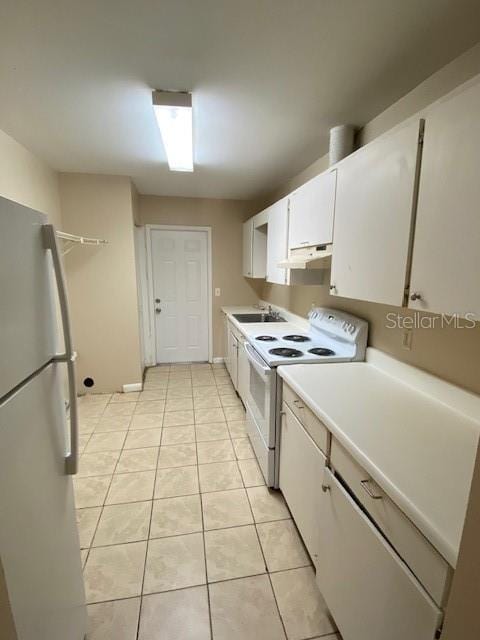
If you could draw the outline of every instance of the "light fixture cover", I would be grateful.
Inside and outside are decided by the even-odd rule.
[[[152,98],[155,115],[161,134],[170,170],[174,171],[193,172],[193,141],[192,118],[192,105],[191,94],[186,92],[160,91],[153,91]]]

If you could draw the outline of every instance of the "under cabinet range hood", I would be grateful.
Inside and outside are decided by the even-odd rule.
[[[278,267],[289,269],[326,269],[330,268],[333,245],[331,244],[294,249],[290,249],[288,259],[278,263]]]

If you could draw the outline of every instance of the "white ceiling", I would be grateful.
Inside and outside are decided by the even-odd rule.
[[[325,153],[328,147],[328,130],[332,125],[345,122],[361,125],[480,39],[480,2],[474,0],[78,0],[13,0],[1,3],[0,18],[0,127],[59,170],[131,175],[141,193],[209,197],[251,198],[281,183]],[[151,88],[193,90],[196,170],[193,174],[169,173],[151,105]]]

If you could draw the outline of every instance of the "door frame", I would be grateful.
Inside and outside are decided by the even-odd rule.
[[[150,344],[152,331],[151,320],[149,312],[147,314],[149,296],[148,291],[147,259],[146,255],[146,235],[144,226],[134,225],[134,238],[137,287],[138,310],[139,320],[140,342],[142,373],[147,365],[151,364],[153,357],[150,352]]]
[[[165,231],[205,232],[207,235],[207,287],[208,323],[208,362],[213,362],[213,324],[212,301],[213,284],[212,269],[212,230],[210,226],[171,225],[152,224],[145,224],[146,238],[147,285],[148,300],[144,302],[144,309],[148,309],[148,320],[149,324],[152,328],[149,338],[149,343],[146,350],[150,357],[149,365],[156,365],[156,343],[155,320],[155,313],[153,299],[153,273],[152,250],[152,238],[151,233],[156,230]]]

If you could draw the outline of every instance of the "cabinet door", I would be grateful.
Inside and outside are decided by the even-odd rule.
[[[249,387],[249,372],[250,370],[249,363],[244,346],[244,340],[237,340],[238,346],[237,369],[238,393],[244,404],[246,404],[247,394]]]
[[[228,337],[228,343],[229,347],[228,350],[229,354],[228,358],[229,362],[229,368],[228,370],[233,384],[236,390],[237,389],[238,383],[238,379],[237,375],[238,369],[238,364],[237,360],[238,354],[238,341],[237,339],[231,330],[229,330]]]
[[[267,242],[267,269],[266,278],[268,282],[280,284],[287,284],[287,270],[283,268],[278,267],[278,263],[288,258],[288,220],[289,216],[288,207],[288,198],[284,198],[270,207],[268,223]]]
[[[252,218],[243,223],[243,275],[246,277],[252,277],[252,268],[253,246],[253,220]]]
[[[252,272],[251,277],[264,279],[266,277],[267,257],[267,224],[257,227],[254,222],[253,232],[252,255]]]
[[[480,216],[479,212],[480,192],[479,166],[480,160],[480,84],[476,83],[433,107],[426,120],[413,255],[410,294],[416,299],[408,301],[411,308],[464,316],[470,313],[480,315]]]
[[[224,332],[223,336],[224,350],[224,363],[226,368],[231,376],[230,369],[229,336],[229,322],[226,314],[224,317]]]
[[[325,463],[325,457],[306,432],[303,427],[285,403],[283,404],[281,431],[279,486],[284,496],[312,560],[316,565],[318,554],[320,516],[323,493],[321,487]]]
[[[404,301],[412,228],[412,217],[419,150],[419,121],[415,120],[363,147],[342,162],[338,168],[331,280],[332,295],[400,306]]]
[[[336,170],[331,170],[317,176],[292,193],[290,197],[290,215],[289,248],[295,248],[332,243],[334,214],[335,210],[335,200]]]
[[[441,622],[442,614],[409,570],[332,474],[326,469],[325,480],[329,487],[322,505],[322,526],[320,530],[319,559],[317,567],[317,582],[344,640],[433,640]]]

